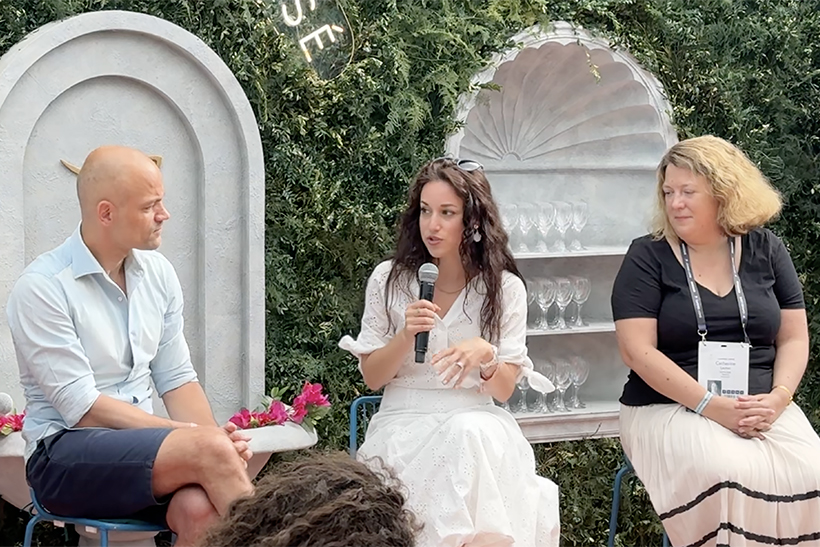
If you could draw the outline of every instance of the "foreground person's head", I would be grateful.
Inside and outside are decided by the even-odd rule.
[[[406,507],[406,500],[396,479],[386,471],[377,472],[343,454],[315,455],[279,466],[257,482],[254,496],[237,500],[223,519],[212,528],[201,543],[201,547],[410,547],[414,546],[418,526],[412,514]]]

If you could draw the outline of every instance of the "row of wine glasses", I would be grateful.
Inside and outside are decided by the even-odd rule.
[[[522,377],[516,387],[516,391],[511,398],[512,403],[502,405],[514,413],[541,413],[570,412],[576,409],[582,409],[587,406],[578,397],[580,388],[588,378],[590,366],[588,362],[580,356],[574,356],[534,360],[533,364],[536,371],[541,373],[555,385],[556,391],[549,394],[544,394],[534,390],[536,394],[535,401],[528,401],[529,383],[526,377]],[[571,397],[566,401],[566,394],[571,387]]]
[[[515,252],[545,252],[563,253],[568,251],[579,251],[584,249],[579,239],[581,231],[586,226],[589,216],[588,204],[584,201],[552,201],[548,202],[509,203],[500,205],[500,212],[503,226],[510,239],[510,247]],[[558,235],[550,245],[550,233],[554,227]],[[574,236],[568,245],[565,241],[570,230],[574,231]]]
[[[591,291],[591,283],[588,277],[577,276],[569,276],[565,277],[540,277],[528,280],[528,327],[532,329],[544,330],[561,329],[567,329],[575,327],[582,327],[587,325],[582,316],[582,306],[589,298]],[[576,304],[576,313],[568,322],[564,316],[568,305],[573,302]],[[557,305],[558,313],[551,319],[548,313],[553,304]]]

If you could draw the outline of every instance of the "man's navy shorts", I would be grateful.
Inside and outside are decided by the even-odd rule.
[[[152,471],[160,446],[172,429],[136,429],[118,430],[98,428],[63,430],[40,441],[26,465],[27,480],[45,509],[58,516],[104,519],[134,518],[164,525],[168,499],[156,500],[152,490]]]

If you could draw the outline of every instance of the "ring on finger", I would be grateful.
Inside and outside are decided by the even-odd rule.
[[[463,363],[459,361],[458,361],[453,364],[459,368],[459,369],[463,369],[464,367]]]

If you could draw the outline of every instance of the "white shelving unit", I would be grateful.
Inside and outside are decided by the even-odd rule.
[[[581,310],[586,326],[562,330],[528,330],[527,339],[529,357],[536,362],[558,357],[581,356],[591,365],[588,379],[578,391],[587,408],[564,413],[519,413],[514,415],[530,442],[548,442],[618,435],[618,403],[629,369],[621,362],[610,305],[611,288],[631,240],[646,233],[656,195],[656,166],[666,150],[678,140],[666,113],[671,110],[659,82],[629,55],[612,49],[610,44],[566,23],[556,22],[547,30],[536,26],[518,35],[522,47],[514,47],[473,78],[475,91],[460,98],[457,118],[464,123],[448,140],[446,150],[456,157],[480,161],[501,211],[509,211],[506,225],[516,252],[522,241],[529,247],[513,255],[524,278],[582,276],[591,280],[591,293]],[[583,247],[579,251],[539,252],[536,248],[555,248],[556,225],[545,231],[546,214],[534,226],[541,241],[533,243],[532,222],[515,224],[515,211],[534,215],[559,202],[581,202],[587,203],[588,219],[581,231],[571,230],[562,238],[568,247],[577,239]]]

